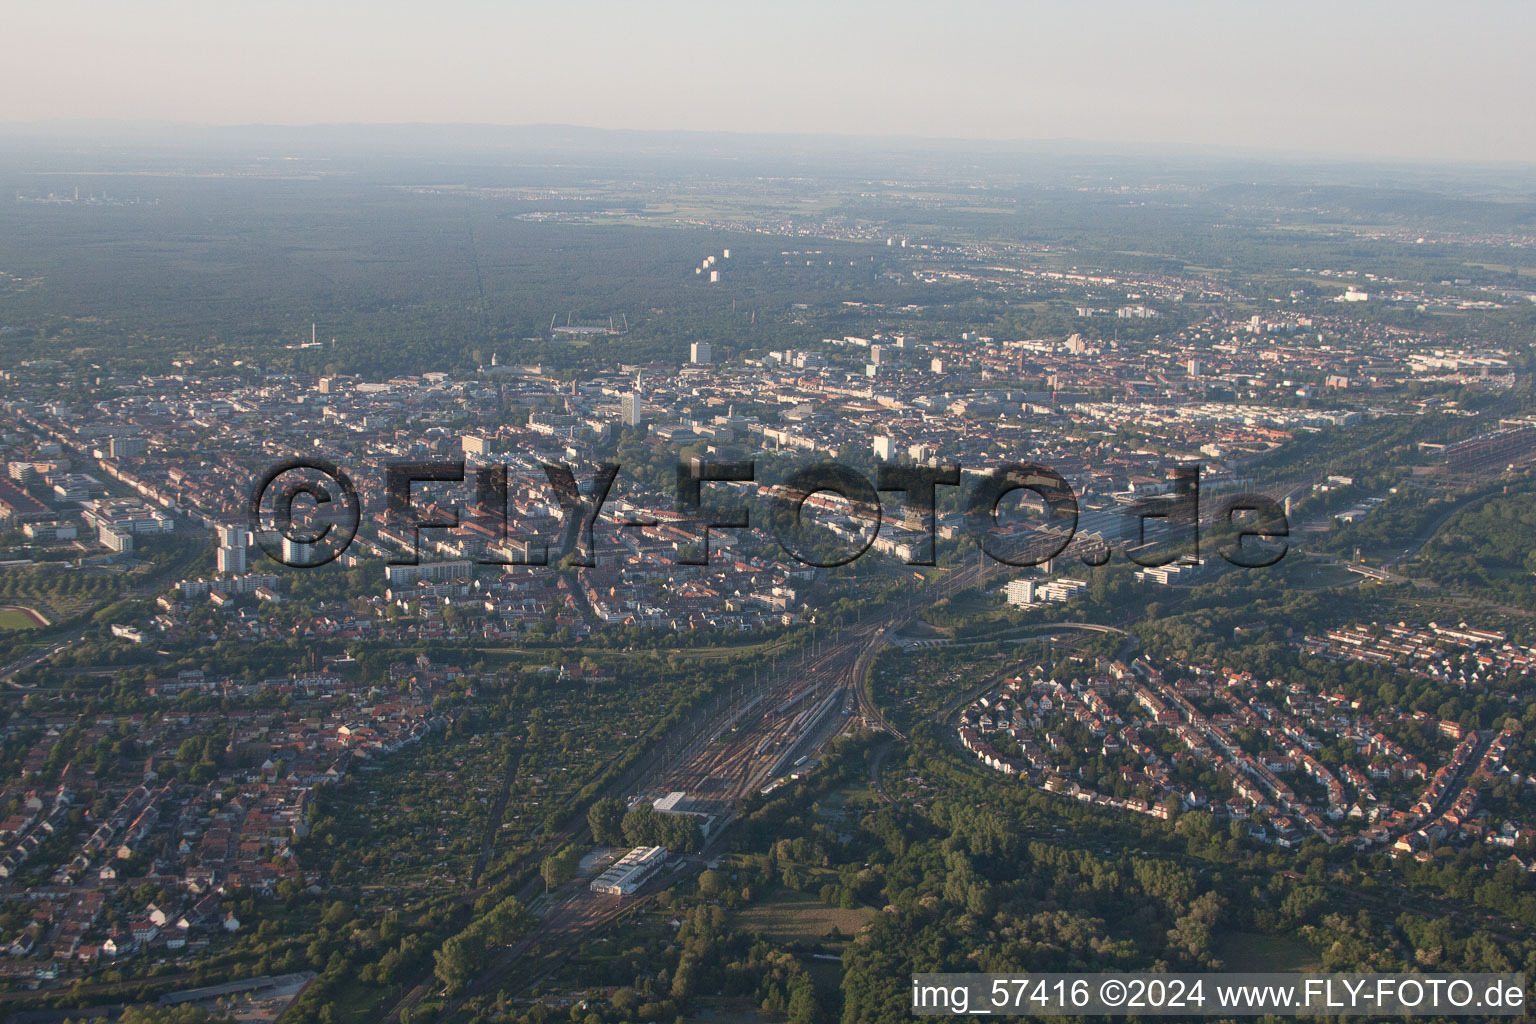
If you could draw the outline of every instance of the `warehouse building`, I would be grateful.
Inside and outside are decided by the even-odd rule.
[[[668,856],[665,847],[653,846],[633,848],[590,883],[590,891],[611,895],[624,896],[633,895],[662,865]]]

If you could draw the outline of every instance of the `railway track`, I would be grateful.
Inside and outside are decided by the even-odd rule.
[[[797,750],[818,747],[844,730],[818,729],[825,718],[853,699],[866,720],[899,739],[904,735],[888,723],[867,692],[868,672],[886,637],[932,603],[1004,574],[1009,567],[979,558],[947,573],[941,581],[908,594],[904,600],[884,605],[842,630],[841,635],[795,665],[775,665],[766,684],[738,695],[707,715],[702,728],[678,747],[663,751],[609,788],[608,792],[644,793],[661,789],[679,789],[715,798],[731,806],[769,782],[779,761]],[[493,991],[535,948],[562,947],[632,911],[639,901],[600,906],[584,899],[571,900],[523,941],[503,951],[486,971],[470,985],[469,994]],[[398,1021],[401,1010],[409,1010],[436,989],[429,975],[410,988],[384,1014],[385,1021]],[[584,823],[574,815],[540,847],[550,850],[578,838]],[[537,892],[536,878],[518,893],[527,903]],[[726,813],[711,839],[712,843],[729,825],[733,814]],[[485,890],[483,884],[464,894],[463,906]],[[553,969],[545,960],[544,974]]]

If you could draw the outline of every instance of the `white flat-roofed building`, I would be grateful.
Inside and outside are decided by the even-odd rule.
[[[1087,589],[1087,584],[1083,581],[1064,577],[1035,588],[1035,601],[1065,602]]]
[[[667,848],[659,846],[633,848],[589,884],[592,892],[621,896],[633,895],[662,865],[667,857]]]
[[[686,815],[697,820],[702,836],[709,837],[715,820],[715,816],[696,808],[690,794],[685,791],[673,791],[651,802],[657,813],[680,815]]]
[[[235,596],[253,593],[257,588],[264,587],[275,589],[278,584],[278,577],[274,574],[254,573],[247,575],[206,580],[204,579],[179,581],[176,586],[180,598],[186,600],[207,595],[214,592]]]
[[[136,536],[150,534],[169,533],[174,531],[174,520],[162,512],[137,499],[127,498],[87,501],[82,516],[84,520],[100,529],[107,529]]]
[[[98,541],[109,550],[119,554],[131,553],[133,549],[133,534],[116,530],[103,526],[98,530]]]
[[[147,440],[141,437],[117,437],[110,439],[108,445],[108,454],[114,459],[143,457],[147,452]]]
[[[421,580],[436,582],[471,578],[473,574],[472,562],[466,560],[457,561],[411,564],[390,564],[385,566],[385,579],[392,586],[407,586]]]
[[[22,525],[23,534],[30,539],[42,542],[57,542],[77,539],[78,534],[77,527],[71,523],[49,522],[29,522]]]
[[[60,500],[72,502],[85,502],[95,490],[99,489],[99,482],[87,474],[67,473],[54,478],[53,494]]]
[[[479,457],[487,456],[495,453],[497,443],[494,438],[483,434],[464,434],[461,439],[461,447],[465,455]]]
[[[247,566],[247,550],[244,546],[238,547],[228,547],[220,546],[216,552],[216,569],[221,574],[236,574],[245,573]]]
[[[281,549],[284,562],[291,566],[308,564],[313,557],[313,544],[293,539],[286,536],[282,538]]]

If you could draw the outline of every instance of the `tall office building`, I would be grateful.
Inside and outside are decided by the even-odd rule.
[[[694,364],[708,364],[712,362],[712,349],[710,343],[701,341],[692,343],[690,347],[690,362]]]
[[[631,427],[639,427],[645,423],[641,400],[638,394],[630,393],[621,396],[621,418],[624,425]]]
[[[1010,580],[1005,589],[1007,604],[1014,606],[1027,606],[1035,603],[1036,593],[1036,584],[1032,581],[1021,579]]]

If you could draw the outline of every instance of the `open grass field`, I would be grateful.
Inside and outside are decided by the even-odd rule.
[[[877,913],[871,908],[846,909],[830,907],[811,894],[776,888],[769,897],[741,913],[738,919],[740,926],[759,932],[766,938],[779,941],[820,942],[835,928],[845,937],[851,936]]]
[[[1311,946],[1299,939],[1289,936],[1241,932],[1231,932],[1221,936],[1216,946],[1225,962],[1227,971],[1252,972],[1295,972],[1320,970],[1320,962]]]
[[[13,607],[2,607],[0,611],[0,633],[33,629],[47,625],[36,612],[28,608]]]

